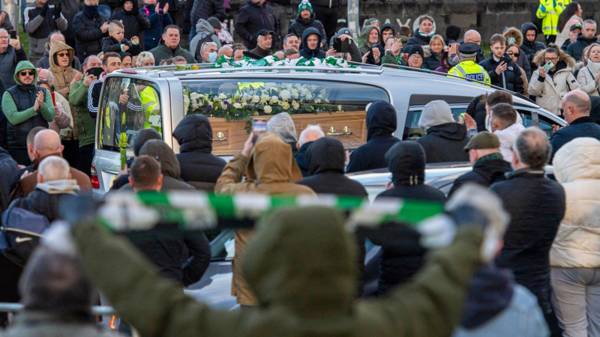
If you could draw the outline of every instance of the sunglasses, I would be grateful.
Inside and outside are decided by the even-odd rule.
[[[18,74],[21,76],[34,76],[35,72],[33,71],[23,71]]]
[[[68,57],[69,55],[70,54],[66,52],[64,53],[58,53],[57,56],[60,57]]]
[[[509,53],[511,52],[507,53],[510,57],[511,56],[519,57],[520,53]]]

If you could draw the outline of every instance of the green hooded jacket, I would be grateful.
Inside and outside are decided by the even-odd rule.
[[[29,108],[19,111],[15,102],[11,94],[7,91],[4,92],[2,99],[2,110],[7,119],[11,124],[16,125],[24,122],[40,113],[41,115],[46,121],[50,122],[56,117],[51,95],[45,88],[37,88],[44,91],[44,102],[38,111],[35,111],[33,105]],[[37,85],[38,75],[35,67],[30,61],[20,61],[15,68],[14,77],[15,82],[19,85],[21,84],[19,80],[18,73],[24,70],[30,69],[34,71],[34,80],[33,85]]]
[[[95,143],[95,129],[96,125],[95,120],[90,114],[87,108],[88,91],[88,87],[84,85],[84,79],[71,84],[69,92],[68,99],[74,111],[73,115],[77,116],[75,122],[77,125],[79,135],[78,138],[80,147],[90,145]]]
[[[116,237],[94,223],[80,224],[73,229],[73,235],[88,275],[124,319],[132,324],[143,337],[171,336],[188,337],[206,336],[301,337],[438,337],[449,336],[460,319],[467,286],[472,275],[479,266],[482,231],[477,228],[459,230],[453,245],[432,254],[426,267],[412,282],[391,292],[388,298],[355,301],[356,282],[355,243],[345,228],[341,214],[331,209],[320,207],[306,207],[278,211],[260,221],[254,240],[249,243],[242,266],[249,285],[257,295],[259,306],[251,310],[233,311],[217,311],[185,295],[179,286],[169,280],[159,277],[157,270],[123,238]]]

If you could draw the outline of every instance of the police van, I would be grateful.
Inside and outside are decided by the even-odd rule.
[[[449,103],[456,118],[463,113],[474,97],[490,93],[498,89],[477,83],[430,72],[387,66],[363,66],[340,68],[322,66],[309,67],[295,66],[191,69],[181,70],[171,67],[125,69],[108,75],[103,84],[97,119],[95,150],[92,181],[96,193],[104,193],[110,189],[113,181],[120,173],[124,162],[133,156],[132,144],[137,133],[144,128],[154,128],[162,134],[163,140],[178,153],[179,145],[172,135],[174,128],[188,114],[202,113],[209,117],[213,130],[213,153],[230,158],[240,151],[250,129],[250,121],[254,119],[266,120],[278,112],[289,112],[299,132],[309,124],[320,124],[327,136],[339,138],[350,151],[366,141],[365,107],[371,102],[381,100],[391,103],[396,108],[397,124],[395,136],[401,139],[415,139],[424,135],[426,131],[418,127],[419,116],[425,104],[433,100],[444,100]],[[565,121],[525,98],[515,94],[514,103],[526,126],[537,125],[550,135],[553,125],[566,126]],[[119,97],[126,92],[129,100],[127,104],[119,104]]]

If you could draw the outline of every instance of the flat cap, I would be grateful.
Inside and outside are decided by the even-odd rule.
[[[487,131],[482,131],[477,134],[471,138],[463,150],[468,151],[472,149],[495,149],[500,148],[500,142],[498,137],[494,134]]]

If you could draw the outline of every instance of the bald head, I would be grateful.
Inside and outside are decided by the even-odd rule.
[[[590,115],[591,107],[591,100],[588,94],[578,88],[566,94],[563,99],[561,106],[563,110],[563,115],[567,122],[571,123],[575,120],[582,117],[586,117]]]
[[[34,138],[34,142],[33,146],[35,154],[35,159],[40,159],[45,157],[49,155],[62,155],[63,147],[61,143],[60,137],[58,133],[53,130],[49,129],[45,129],[37,133]]]
[[[514,155],[512,164],[514,169],[529,168],[535,170],[543,170],[545,165],[547,164],[551,156],[552,148],[545,133],[540,129],[536,127],[529,127],[521,132],[515,141],[513,148]]]
[[[479,45],[481,44],[481,36],[479,32],[475,30],[472,29],[465,32],[463,40],[464,40],[464,43],[473,43]]]

